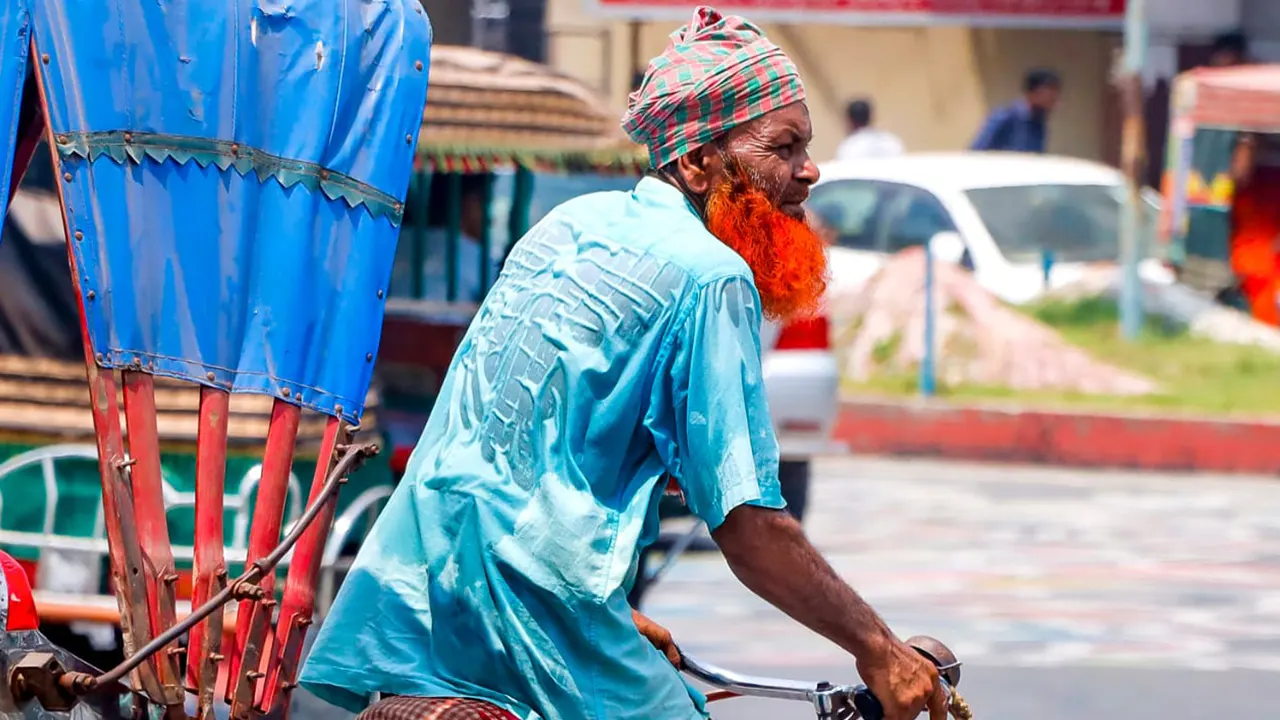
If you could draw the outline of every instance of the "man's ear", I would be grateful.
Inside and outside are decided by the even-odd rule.
[[[676,169],[685,184],[688,191],[700,196],[705,196],[713,187],[715,178],[722,172],[722,161],[714,143],[709,143],[682,156],[676,160]]]

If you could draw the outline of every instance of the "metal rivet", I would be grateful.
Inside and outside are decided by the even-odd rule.
[[[380,289],[377,292],[377,297],[379,298],[383,298],[384,296],[384,290]]]
[[[68,140],[67,136],[63,135],[61,135],[57,137],[57,142],[61,144],[65,144],[69,141]]]
[[[215,380],[216,376],[213,372],[209,372],[207,373],[206,374],[206,379],[211,382]]]
[[[344,409],[342,405],[341,404],[337,404],[336,406],[335,404],[335,413],[340,414],[342,414]]]
[[[84,234],[80,231],[76,231],[74,234],[74,238],[78,241],[83,240]]]
[[[367,353],[366,356],[366,361],[372,361],[373,359],[373,354],[371,353]]]
[[[319,173],[319,177],[323,180],[329,179],[330,174],[328,170],[321,169]]]
[[[303,393],[299,392],[298,392],[295,397],[296,402],[303,402],[304,398]]]
[[[96,292],[92,290],[88,291],[86,296],[88,300],[93,301],[96,297]]]
[[[406,134],[405,138],[406,142],[406,144],[411,144],[412,142],[412,134]]]
[[[131,143],[133,139],[132,133],[125,132],[123,138],[125,143]]]
[[[420,61],[415,61],[414,68],[419,71],[423,70],[424,66],[423,62],[419,60]]]
[[[69,182],[72,180],[72,175],[68,172],[69,173],[64,173],[63,177],[64,181]]]
[[[50,63],[50,56],[47,54],[42,54],[41,59],[43,64],[47,64],[46,65]]]
[[[233,156],[238,156],[239,152],[239,144],[232,144],[230,149]]]
[[[285,388],[283,389],[282,390],[282,395],[287,398],[291,396],[292,392],[289,388]]]

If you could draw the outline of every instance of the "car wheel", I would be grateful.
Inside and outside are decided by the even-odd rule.
[[[803,521],[807,505],[810,476],[810,464],[808,460],[801,461],[784,461],[780,462],[779,475],[782,495],[792,515],[799,521]]]

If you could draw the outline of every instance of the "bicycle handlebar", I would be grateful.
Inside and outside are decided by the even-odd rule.
[[[701,662],[682,652],[683,670],[688,675],[724,692],[719,698],[741,696],[808,702],[814,706],[818,720],[883,720],[883,708],[880,703],[865,685],[835,685],[825,682],[812,682],[751,676],[737,673]],[[960,663],[946,646],[934,639],[924,636],[909,638],[907,643],[936,665],[950,705],[960,678]]]

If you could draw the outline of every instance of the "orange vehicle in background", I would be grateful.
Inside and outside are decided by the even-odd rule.
[[[1280,326],[1280,65],[1254,65],[1219,68],[1198,68],[1176,78],[1173,91],[1169,148],[1163,187],[1161,234],[1182,282],[1253,315],[1262,322]]]

